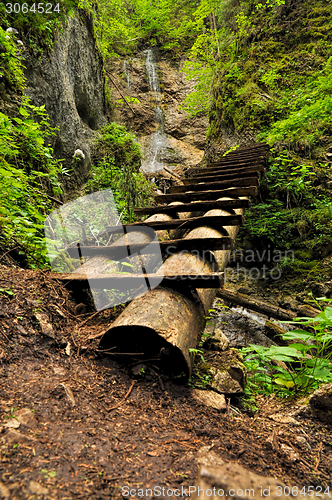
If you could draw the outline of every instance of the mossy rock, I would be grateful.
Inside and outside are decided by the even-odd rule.
[[[227,351],[218,353],[210,363],[209,371],[214,376],[210,384],[211,388],[220,393],[228,395],[239,395],[243,394],[246,383],[246,369],[244,365],[242,356],[234,349],[231,349]]]

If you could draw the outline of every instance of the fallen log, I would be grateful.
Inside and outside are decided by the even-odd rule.
[[[221,289],[223,290],[218,291],[218,296],[224,300],[241,306],[272,317],[283,320],[293,320],[294,317],[296,317],[296,311],[292,312],[256,299],[251,299],[246,295],[236,292],[231,291],[226,289]]]
[[[308,305],[301,305],[293,310],[287,310],[259,300],[250,298],[247,295],[225,289],[218,291],[218,296],[227,301],[255,311],[277,319],[288,321],[298,317],[308,316],[313,318],[322,312]]]

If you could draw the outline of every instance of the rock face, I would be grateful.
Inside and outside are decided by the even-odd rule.
[[[65,159],[67,166],[71,165],[73,169],[70,176],[64,179],[66,192],[79,188],[86,179],[90,164],[90,144],[96,134],[96,130],[107,123],[102,58],[97,48],[94,37],[92,21],[87,14],[81,14],[74,17],[68,17],[68,22],[59,36],[51,53],[45,53],[39,59],[28,57],[25,63],[26,67],[27,86],[26,93],[32,99],[32,103],[37,106],[45,105],[50,118],[51,126],[60,128],[58,134],[50,139],[56,157]],[[82,150],[85,158],[74,160],[73,155],[76,149]]]

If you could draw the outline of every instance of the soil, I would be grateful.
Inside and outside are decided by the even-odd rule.
[[[298,402],[264,397],[256,397],[257,412],[243,406],[238,400],[231,401],[227,412],[221,413],[197,402],[191,395],[191,387],[176,385],[159,373],[156,367],[147,366],[146,370],[132,370],[139,362],[135,359],[125,359],[98,352],[98,340],[120,311],[110,310],[96,314],[75,302],[67,290],[56,281],[49,278],[47,271],[31,270],[0,266],[0,354],[1,368],[0,397],[2,430],[0,436],[0,497],[13,499],[108,499],[127,498],[121,487],[128,486],[136,489],[156,486],[174,488],[193,486],[198,476],[197,458],[201,449],[207,446],[224,460],[236,462],[256,473],[281,479],[290,486],[320,485],[331,488],[332,452],[331,426],[301,413],[287,424],[272,420],[275,414],[289,415],[300,406]],[[266,440],[272,436],[281,444],[290,445],[299,457],[294,461],[278,447],[273,448]],[[176,498],[167,494],[162,498]]]

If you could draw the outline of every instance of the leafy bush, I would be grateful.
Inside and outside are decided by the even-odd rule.
[[[332,364],[330,360],[332,353],[332,307],[329,305],[314,318],[303,317],[287,323],[305,326],[308,330],[296,329],[282,335],[282,339],[295,341],[288,346],[272,346],[268,348],[256,345],[250,345],[240,351],[244,356],[244,362],[249,372],[248,385],[248,390],[267,394],[276,393],[282,396],[290,396],[294,394],[306,394],[316,389],[323,383],[332,382]],[[332,305],[332,299],[319,299]],[[283,364],[276,365],[276,362],[282,362]]]
[[[58,195],[62,193],[59,181],[59,176],[66,173],[60,161],[53,159],[53,151],[51,147],[46,145],[44,140],[55,131],[49,125],[47,116],[44,107],[36,107],[29,104],[29,99],[25,96],[19,109],[19,116],[11,118],[0,112],[0,243],[7,248],[19,246],[20,250],[27,253],[31,266],[46,264],[46,250],[43,238],[44,234],[43,225],[45,217],[50,211],[52,206],[47,193]]]
[[[92,154],[92,165],[90,173],[90,178],[86,186],[86,194],[108,188],[112,189],[115,201],[119,214],[123,213],[121,218],[122,222],[127,222],[135,219],[133,208],[152,202],[152,186],[145,178],[143,174],[139,171],[141,155],[139,146],[136,141],[135,137],[127,131],[125,127],[111,122],[100,130],[100,134],[95,143]]]

